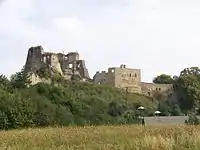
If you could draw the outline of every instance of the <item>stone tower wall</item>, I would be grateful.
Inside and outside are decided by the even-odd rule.
[[[167,94],[170,94],[173,90],[173,85],[171,84],[162,84],[146,83],[142,82],[141,85],[141,89],[142,87],[143,94],[150,96],[154,93],[152,92],[159,92]]]
[[[93,79],[95,83],[101,84],[105,84],[113,86],[119,88],[125,89],[127,88],[129,92],[141,93],[141,73],[140,69],[134,69],[126,68],[125,65],[121,65],[120,67],[116,67],[110,68],[109,67],[108,72],[102,71],[104,72],[97,72],[94,77]]]
[[[155,91],[160,92],[168,94],[172,92],[173,90],[173,86],[170,84],[161,84],[147,83],[141,82],[141,71],[140,69],[136,69],[126,68],[126,66],[125,65],[121,65],[120,67],[109,68],[108,71],[109,72],[98,72],[94,75],[93,79],[94,83],[102,84],[106,84],[123,89],[128,89],[129,92],[135,93],[139,93],[144,94],[148,96],[152,96]]]
[[[121,68],[120,66],[120,68],[116,68],[114,69],[115,75],[115,87],[121,88],[123,89],[128,88],[128,91],[137,93],[141,93],[141,85],[140,87],[141,79],[141,74],[140,69]]]
[[[75,61],[79,60],[79,54],[75,52],[70,52],[66,55],[67,57],[67,59],[69,63]]]
[[[36,46],[38,47],[31,47],[28,52],[27,58],[25,66],[25,70],[29,73],[31,73],[34,75],[31,75],[32,81],[35,83],[42,81],[43,80],[39,80],[38,73],[39,70],[43,67],[45,67],[51,70],[52,76],[54,72],[55,73],[60,73],[65,79],[70,80],[73,74],[75,75],[79,75],[82,79],[86,79],[90,80],[89,74],[85,64],[85,61],[83,60],[79,60],[79,54],[76,52],[71,52],[66,55],[67,54],[57,53],[59,54],[54,53],[44,52],[43,48],[40,46]]]
[[[59,58],[57,54],[51,53],[44,53],[43,56],[43,63],[49,65],[49,67],[50,67],[52,71],[60,73],[62,75],[63,74],[59,60]]]
[[[94,83],[99,84],[106,84],[107,82],[107,80],[108,76],[107,78],[108,74],[105,72],[107,71],[104,71],[100,72],[96,72],[96,73],[93,79]]]
[[[28,71],[33,71],[39,69],[41,67],[43,59],[43,54],[44,52],[42,47],[40,46],[36,47],[32,47],[28,50],[27,61],[26,59],[25,70]]]

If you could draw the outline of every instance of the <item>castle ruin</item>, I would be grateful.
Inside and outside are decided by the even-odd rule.
[[[142,70],[138,69],[127,68],[126,65],[122,64],[120,67],[116,67],[108,68],[108,71],[96,72],[96,73],[93,78],[94,83],[99,84],[101,84],[110,85],[118,88],[125,89],[129,92],[136,93],[144,94],[145,95],[152,96],[154,92],[158,92],[165,93],[169,94],[172,90],[172,85],[170,84],[162,84],[146,83],[141,81],[141,71]]]
[[[79,59],[79,54],[76,52],[70,52],[67,54],[60,53],[56,53],[44,52],[42,46],[39,46],[35,47],[31,47],[28,51],[27,59],[26,62],[25,67],[25,71],[31,74],[31,78],[32,84],[35,84],[39,82],[43,82],[44,80],[41,79],[38,74],[39,74],[40,69],[44,67],[48,68],[53,73],[58,73],[64,77],[65,79],[70,80],[73,75],[77,75],[78,76],[82,79],[84,80],[88,80],[90,79],[88,71],[85,64],[85,61]]]
[[[32,84],[36,84],[40,82],[46,82],[50,83],[52,79],[45,79],[40,77],[39,72],[44,68],[50,71],[52,76],[56,73],[58,73],[67,80],[71,80],[74,75],[78,76],[82,80],[87,81],[91,81],[91,78],[89,76],[88,69],[86,68],[85,61],[79,59],[79,54],[76,52],[69,52],[68,54],[60,53],[56,53],[44,52],[42,46],[38,46],[36,47],[32,47],[29,49],[25,66],[25,71],[29,73]],[[108,71],[96,72],[93,78],[93,82],[97,84],[103,84],[127,90],[128,92],[135,93],[143,94],[149,96],[153,96],[153,93],[158,92],[170,94],[172,91],[173,86],[170,84],[162,84],[146,83],[141,81],[141,69],[136,69],[128,68],[123,63],[120,67],[116,67],[108,68]]]

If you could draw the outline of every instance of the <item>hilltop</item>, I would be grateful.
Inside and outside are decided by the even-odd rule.
[[[156,104],[152,98],[138,94],[128,93],[120,89],[113,87],[102,85],[97,85],[90,83],[78,81],[72,81],[62,80],[64,81],[50,84],[44,83],[40,83],[33,85],[29,85],[29,82],[22,72],[15,74],[9,82],[3,75],[0,79],[1,86],[0,87],[0,108],[1,112],[0,127],[2,129],[6,129],[24,127],[41,126],[64,125],[89,125],[112,124],[123,124],[136,123],[138,119],[138,112],[137,108],[142,105],[146,108],[145,115],[152,115],[156,109]]]
[[[134,78],[133,82],[126,82],[123,88],[118,87],[108,84],[96,84],[87,76],[87,72],[81,75],[81,69],[75,73],[73,69],[64,68],[57,66],[61,71],[55,70],[54,61],[60,61],[64,60],[63,64],[67,64],[70,59],[62,59],[58,56],[66,56],[62,54],[43,53],[41,47],[37,48],[38,49],[31,48],[28,53],[33,59],[28,58],[25,67],[19,72],[12,75],[10,80],[1,74],[0,79],[0,129],[6,129],[37,126],[68,125],[90,125],[113,124],[129,124],[138,123],[140,112],[136,109],[140,106],[144,106],[146,108],[144,112],[144,116],[153,116],[155,111],[159,110],[163,116],[174,115],[176,116],[191,113],[200,114],[199,104],[200,94],[200,69],[196,67],[187,68],[182,71],[179,76],[173,78],[169,75],[163,75],[156,77],[153,81],[153,91],[150,95],[142,93],[135,93],[124,89],[127,84],[131,84],[135,82],[135,80],[140,82],[140,73],[136,74],[132,73],[136,70],[122,67],[120,68],[109,68],[115,71],[110,74],[105,73],[106,76],[99,76],[102,77],[114,77],[113,83],[120,83],[124,80],[119,80],[117,73],[123,73],[122,70],[129,71],[128,74],[122,74],[122,78]],[[31,77],[35,73],[41,79],[45,79],[34,83]],[[72,62],[79,62],[79,60],[76,53],[70,53],[70,57],[73,57]],[[170,90],[164,93],[162,91],[161,87],[166,84],[170,86]],[[39,60],[35,55],[31,55],[33,51],[40,55]],[[37,58],[39,63],[35,63],[35,58]],[[82,71],[86,70],[82,65]],[[151,91],[152,84],[147,86],[149,86]],[[89,78],[83,78],[84,75]],[[67,79],[65,75],[69,75]],[[114,82],[118,80],[119,82]]]

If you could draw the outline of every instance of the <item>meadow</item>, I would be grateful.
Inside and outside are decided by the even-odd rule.
[[[65,149],[73,150],[77,149],[84,150],[120,150],[124,149],[129,150],[129,149],[136,150],[184,150],[188,149],[193,150],[200,150],[200,126],[144,126],[140,126],[132,125],[128,126],[124,125],[125,126],[98,126],[76,127],[61,127],[34,129],[24,129],[20,130],[0,131],[0,149],[3,150],[53,150],[67,150]]]

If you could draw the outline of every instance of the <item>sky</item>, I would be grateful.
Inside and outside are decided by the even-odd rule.
[[[173,75],[179,75],[180,71],[187,67],[195,66],[199,66],[200,62],[200,0],[56,0],[0,0],[0,73],[4,74],[8,76],[20,70],[25,63],[27,55],[28,49],[33,46],[42,45],[45,51],[56,52],[63,52],[67,53],[73,51],[79,52],[80,58],[85,60],[91,77],[98,71],[106,70],[110,67],[118,67],[123,63],[129,68],[141,69],[142,73],[142,80],[146,82],[151,82],[154,77],[163,73]]]

